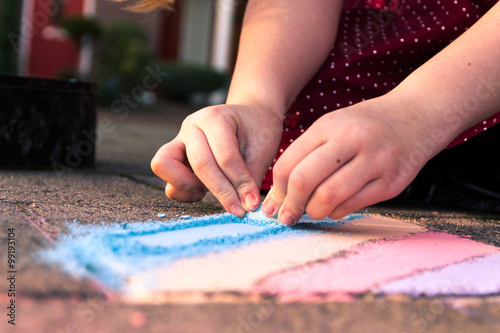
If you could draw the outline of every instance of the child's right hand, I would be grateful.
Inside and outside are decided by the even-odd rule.
[[[188,202],[200,201],[208,190],[218,199],[227,211],[241,217],[248,211],[256,209],[260,203],[259,187],[264,175],[276,154],[281,136],[282,126],[281,115],[272,113],[260,106],[232,105],[227,104],[207,107],[192,114],[185,119],[179,132],[175,139],[161,147],[151,162],[152,171],[167,182],[165,193],[171,199]]]

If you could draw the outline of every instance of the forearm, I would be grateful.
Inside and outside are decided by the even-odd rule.
[[[440,131],[444,132],[443,145],[448,143],[462,132],[492,115],[500,110],[500,40],[500,3],[498,3],[470,29],[413,73],[389,94],[398,97],[405,103],[413,119]]]
[[[243,24],[237,61],[228,96],[227,103],[233,104],[244,103],[257,103],[276,112],[283,114],[293,101],[301,90],[323,63],[331,49],[337,32],[337,26],[343,0],[250,0],[247,7]]]

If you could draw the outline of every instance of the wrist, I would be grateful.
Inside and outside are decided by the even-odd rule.
[[[424,153],[429,159],[437,154],[445,148],[458,134],[452,129],[441,119],[442,116],[414,94],[406,94],[393,90],[387,94],[379,97],[380,106],[379,108],[388,121],[401,127],[402,131],[402,137],[407,139],[409,144],[419,151],[425,146]]]
[[[245,106],[253,110],[258,110],[264,114],[273,116],[278,117],[281,121],[284,115],[288,108],[287,104],[282,100],[276,97],[274,98],[264,95],[266,94],[253,95],[248,93],[244,94],[240,94],[234,93],[230,91],[226,100],[226,104],[241,105]]]
[[[405,80],[397,87],[384,96],[399,103],[399,111],[402,117],[413,123],[417,128],[417,135],[422,139],[431,139],[436,145],[436,154],[443,149],[455,138],[468,128],[467,119],[460,116],[460,111],[457,104],[452,103],[450,99],[444,97],[441,91],[441,96],[437,96],[423,87],[419,82],[413,82],[413,80]],[[438,90],[434,93],[439,94]]]

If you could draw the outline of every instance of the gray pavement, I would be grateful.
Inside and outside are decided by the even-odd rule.
[[[164,183],[153,175],[148,164],[158,148],[175,136],[182,120],[193,108],[180,105],[166,104],[151,110],[137,110],[124,118],[103,109],[99,113],[99,121],[111,124],[113,129],[104,134],[98,146],[96,167],[58,173],[51,170],[0,170],[0,250],[7,253],[7,228],[16,228],[16,326],[7,325],[8,283],[6,254],[2,254],[0,282],[1,332],[281,332],[327,332],[331,331],[370,332],[500,332],[500,296],[458,299],[391,297],[376,297],[366,294],[353,302],[341,303],[325,301],[283,304],[274,302],[271,311],[263,311],[257,298],[252,300],[236,293],[217,298],[216,302],[211,300],[212,295],[203,295],[201,301],[151,305],[122,304],[114,294],[93,281],[68,276],[57,269],[40,264],[34,254],[50,246],[65,229],[65,222],[77,219],[83,223],[122,221],[145,221],[156,218],[158,213],[165,213],[169,219],[179,214],[198,216],[224,211],[211,197],[198,204],[182,204],[167,199],[163,192]],[[386,205],[369,208],[368,212],[399,218],[437,230],[460,235],[471,235],[472,239],[500,247],[500,219],[498,215],[452,210],[438,207]]]

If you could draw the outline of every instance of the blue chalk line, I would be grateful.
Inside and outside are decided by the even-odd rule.
[[[308,234],[328,231],[363,217],[364,215],[350,215],[341,220],[330,220],[326,222],[301,223],[294,227],[287,227],[277,222],[255,218],[254,214],[241,219],[231,214],[222,214],[169,222],[165,221],[154,221],[144,222],[83,225],[76,221],[67,224],[68,234],[62,235],[52,248],[40,252],[39,257],[46,263],[60,265],[64,271],[78,276],[96,278],[109,287],[118,289],[123,285],[129,275],[145,270],[160,266],[166,266],[178,259],[204,255],[209,253],[220,252],[248,245],[252,243],[283,237],[300,237]],[[264,227],[260,229],[236,234],[202,238],[188,244],[166,244],[150,246],[138,240],[137,236],[148,235],[177,230],[187,230],[204,226],[228,224],[229,223],[241,223]],[[305,216],[305,221],[312,221]]]

